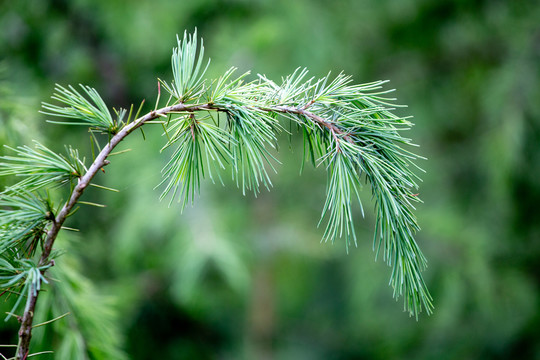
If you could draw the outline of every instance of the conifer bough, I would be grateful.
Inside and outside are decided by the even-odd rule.
[[[95,89],[81,85],[79,89],[57,85],[52,99],[60,105],[44,103],[42,113],[62,119],[50,122],[87,127],[99,152],[92,154],[93,162],[88,168],[78,152],[70,147],[65,155],[56,153],[39,143],[33,148],[25,146],[11,150],[15,155],[0,157],[0,176],[15,176],[21,180],[0,193],[0,285],[3,291],[21,294],[7,318],[18,311],[24,296],[27,300],[22,315],[17,317],[21,324],[16,359],[28,358],[35,305],[47,270],[55,262],[54,242],[66,219],[74,212],[82,194],[90,186],[103,187],[93,182],[94,176],[107,165],[115,147],[128,135],[147,124],[161,125],[167,140],[162,150],[174,146],[171,157],[162,171],[163,198],[179,201],[183,207],[195,197],[205,176],[221,180],[222,171],[230,171],[241,191],[259,192],[261,186],[271,188],[271,180],[267,169],[273,169],[275,160],[269,149],[276,148],[277,136],[283,129],[280,118],[289,120],[304,137],[304,159],[326,169],[328,176],[327,191],[321,221],[328,221],[323,236],[325,242],[343,238],[347,248],[356,242],[350,200],[359,199],[362,175],[370,185],[377,218],[373,248],[392,268],[390,281],[395,297],[404,296],[404,308],[415,317],[423,309],[429,314],[433,310],[432,300],[421,274],[427,262],[413,236],[419,228],[413,212],[413,203],[420,201],[414,192],[417,188],[416,161],[419,157],[406,148],[413,144],[400,133],[412,125],[408,120],[392,113],[394,106],[386,95],[391,91],[382,89],[384,80],[355,86],[350,77],[340,74],[332,79],[329,75],[320,79],[310,78],[306,69],[298,69],[278,84],[262,75],[255,81],[245,82],[248,72],[237,77],[233,67],[216,80],[208,81],[204,76],[210,62],[204,60],[204,45],[198,46],[196,33],[177,38],[178,47],[173,50],[172,60],[173,80],[169,83],[159,79],[155,109],[140,117],[142,103],[135,115],[133,108],[110,111]],[[47,190],[54,187],[69,187],[69,200],[56,208]],[[168,93],[165,106],[159,107],[162,100],[161,87]],[[106,137],[106,145],[100,149],[99,137]]]

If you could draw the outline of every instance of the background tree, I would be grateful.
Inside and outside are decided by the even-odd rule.
[[[264,72],[271,80],[305,65],[318,77],[343,70],[356,80],[391,79],[401,103],[408,104],[416,125],[410,135],[421,144],[420,154],[429,156],[420,195],[425,203],[417,208],[422,230],[417,238],[430,261],[426,277],[437,303],[437,313],[412,323],[390,299],[382,264],[373,264],[372,248],[360,240],[359,247],[344,258],[341,246],[320,246],[313,219],[318,217],[324,192],[325,176],[306,167],[300,178],[295,166],[282,166],[271,193],[245,199],[215,186],[202,190],[202,198],[180,218],[164,208],[148,190],[158,182],[162,163],[154,158],[161,144],[143,143],[144,150],[125,154],[125,160],[108,169],[105,184],[122,190],[105,201],[97,194],[89,201],[104,202],[109,209],[91,209],[73,225],[93,234],[83,242],[76,233],[70,236],[78,245],[64,256],[78,256],[86,276],[91,277],[100,293],[122,301],[118,324],[126,336],[125,349],[133,359],[158,355],[169,358],[234,358],[254,352],[282,358],[383,358],[405,356],[420,358],[505,358],[538,356],[538,273],[536,263],[539,250],[536,202],[538,197],[538,92],[538,8],[533,2],[391,1],[201,1],[181,4],[167,1],[140,2],[127,8],[121,1],[93,1],[34,3],[23,1],[0,4],[0,56],[8,61],[10,90],[29,103],[24,109],[37,109],[41,100],[49,97],[53,83],[82,82],[101,90],[105,102],[126,107],[155,91],[154,74],[167,78],[170,42],[157,39],[197,26],[213,59],[208,75],[214,79],[232,63],[242,71]],[[66,133],[59,127],[41,128],[41,139],[58,139],[57,150],[81,137],[81,133]],[[365,223],[357,223],[358,239],[371,239],[374,219],[367,210]],[[137,160],[156,167],[143,175],[129,165]],[[42,117],[16,114],[26,124],[42,124]],[[11,343],[9,324],[2,324],[2,343]],[[300,162],[302,153],[295,152],[283,163]],[[191,263],[178,261],[180,254],[190,254]],[[149,228],[138,225],[148,221],[157,224]],[[147,16],[154,12],[168,15],[164,17]]]

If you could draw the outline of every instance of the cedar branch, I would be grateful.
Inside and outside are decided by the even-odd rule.
[[[136,129],[153,120],[171,113],[193,113],[199,111],[209,111],[228,112],[227,108],[212,103],[196,104],[188,104],[180,103],[152,111],[128,124],[115,134],[97,156],[87,172],[78,179],[78,183],[74,188],[68,201],[60,211],[52,222],[44,242],[43,249],[39,261],[39,267],[54,263],[49,259],[56,239],[64,223],[86,189],[90,185],[92,180],[101,169],[110,163],[107,159],[117,145]],[[33,325],[33,321],[39,290],[31,292],[27,300],[24,313],[20,319],[19,340],[15,360],[22,360],[28,357]],[[352,142],[351,138],[333,124],[319,116],[305,109],[286,106],[275,106],[259,109],[267,112],[299,114],[307,118],[330,131],[338,146],[338,135],[342,135],[347,141]],[[46,273],[45,269],[40,272]]]

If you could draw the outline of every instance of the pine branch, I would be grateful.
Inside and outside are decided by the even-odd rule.
[[[57,85],[53,98],[62,105],[44,104],[45,114],[73,119],[56,123],[87,126],[99,148],[95,133],[104,133],[108,140],[87,169],[76,150],[69,148],[67,156],[58,155],[37,142],[35,150],[24,146],[14,150],[18,156],[1,157],[0,174],[22,176],[23,180],[0,194],[0,247],[0,255],[15,254],[11,257],[0,258],[0,266],[6,273],[0,277],[6,287],[23,286],[27,299],[21,322],[16,359],[23,359],[28,355],[35,307],[46,269],[54,264],[53,248],[55,241],[67,218],[74,213],[81,197],[99,171],[110,163],[108,158],[119,143],[143,125],[157,123],[163,126],[167,140],[163,149],[176,147],[162,172],[164,189],[161,198],[168,196],[179,201],[183,208],[199,191],[201,179],[207,175],[212,179],[229,166],[233,177],[244,193],[248,190],[258,192],[261,186],[272,187],[267,168],[275,170],[270,150],[276,147],[277,135],[282,131],[279,116],[288,119],[302,131],[306,154],[316,166],[324,165],[328,174],[327,192],[321,219],[329,219],[322,240],[334,242],[338,238],[344,238],[347,250],[356,240],[351,202],[355,196],[361,206],[359,192],[363,175],[371,186],[377,218],[374,247],[392,269],[390,281],[395,297],[404,296],[404,309],[416,317],[423,308],[428,314],[433,310],[432,300],[421,273],[426,268],[426,260],[413,237],[419,229],[413,210],[413,203],[419,200],[412,190],[417,188],[418,178],[413,171],[418,156],[403,147],[412,143],[399,133],[413,125],[406,119],[393,114],[392,99],[385,98],[390,91],[382,90],[383,81],[351,86],[351,78],[342,74],[331,79],[330,74],[320,79],[308,78],[306,69],[298,69],[278,85],[260,74],[256,81],[244,82],[247,73],[234,79],[235,68],[231,68],[217,80],[206,83],[204,77],[209,61],[203,69],[204,44],[198,46],[196,36],[185,33],[172,54],[173,80],[170,85],[164,81],[159,82],[170,95],[167,105],[158,109],[160,93],[154,110],[140,117],[138,112],[132,120],[132,110],[118,109],[115,120],[96,90],[82,85],[84,96],[72,87],[65,88]],[[53,210],[52,201],[39,199],[34,193],[41,190],[66,184],[70,185],[70,196],[59,211]],[[30,239],[34,250],[38,241],[42,246],[38,261],[32,262],[30,252],[21,260],[21,244]],[[20,261],[33,263],[22,275],[11,270]]]

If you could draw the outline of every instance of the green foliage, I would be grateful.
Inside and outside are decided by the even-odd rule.
[[[272,157],[266,146],[275,148],[274,144],[276,140],[275,130],[278,126],[275,119],[261,111],[242,108],[242,106],[233,103],[225,103],[224,106],[227,110],[227,124],[234,139],[236,145],[233,150],[233,157],[232,161],[234,170],[233,175],[237,180],[237,183],[242,189],[244,195],[247,190],[251,190],[255,193],[258,193],[261,183],[268,189],[271,185],[271,180],[265,166],[273,167],[270,161]]]
[[[0,195],[0,232],[2,236],[2,241],[0,244],[0,256],[6,255],[11,256],[15,254],[17,259],[24,259],[33,255],[41,241],[44,235],[47,223],[54,219],[54,214],[53,205],[50,198],[44,199],[32,193],[26,192],[15,192]]]
[[[205,169],[213,180],[212,167],[225,169],[224,160],[232,157],[228,145],[232,140],[229,135],[211,122],[202,122],[206,119],[197,119],[196,115],[192,114],[187,117],[183,116],[172,121],[168,129],[173,135],[169,137],[169,141],[162,150],[178,142],[178,147],[163,170],[164,182],[169,181],[161,196],[162,199],[172,191],[171,202],[180,187],[179,201],[185,206],[190,196],[193,201],[195,191],[200,189],[200,179],[205,173]],[[210,119],[210,114],[205,117]]]
[[[328,153],[326,160],[329,164],[328,175],[329,179],[328,182],[327,197],[322,216],[324,217],[328,211],[330,219],[323,238],[325,241],[329,240],[333,241],[337,237],[346,237],[346,245],[348,245],[352,236],[356,245],[356,238],[353,223],[353,217],[350,205],[350,201],[355,193],[359,202],[358,190],[361,186],[360,181],[360,175],[357,170],[357,166],[340,151],[336,150],[332,153]]]
[[[0,285],[3,291],[17,296],[15,303],[5,319],[7,321],[15,314],[24,299],[36,294],[41,290],[42,283],[48,283],[42,272],[44,272],[51,265],[37,266],[31,259],[13,257],[9,260],[3,253],[0,259]]]
[[[49,188],[61,186],[65,184],[70,184],[74,179],[83,175],[87,170],[84,164],[84,159],[79,158],[78,150],[66,146],[67,156],[62,155],[54,152],[35,140],[35,149],[25,146],[19,147],[15,149],[6,147],[14,152],[19,156],[4,156],[0,157],[5,162],[0,162],[0,176],[10,176],[21,177],[25,178],[10,188],[14,190],[20,189],[23,191],[35,191],[44,188]]]
[[[67,88],[57,85],[55,89],[56,93],[51,98],[69,106],[64,107],[43,103],[44,114],[52,116],[56,116],[76,120],[67,122],[63,121],[49,121],[57,124],[89,126],[92,129],[96,129],[108,133],[116,133],[122,124],[121,118],[114,120],[105,103],[95,89],[82,85],[79,85],[90,99],[89,100],[72,86]]]
[[[196,29],[193,35],[189,34],[185,30],[182,42],[177,35],[178,47],[173,49],[172,61],[173,81],[171,86],[162,81],[167,91],[180,102],[187,102],[199,98],[204,90],[204,75],[210,62],[208,62],[205,68],[201,71],[203,62],[204,48],[202,40],[199,51],[197,53],[197,33]]]

